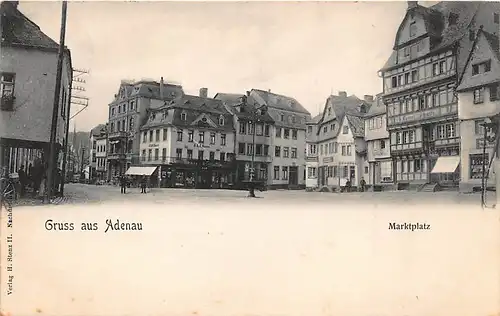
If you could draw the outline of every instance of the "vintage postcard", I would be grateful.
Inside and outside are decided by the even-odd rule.
[[[180,316],[500,316],[500,195],[495,194],[500,184],[500,2],[470,1],[321,1],[223,1],[1,1],[0,92],[0,316],[101,316],[143,315]]]

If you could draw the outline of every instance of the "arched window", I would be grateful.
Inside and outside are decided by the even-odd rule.
[[[225,124],[224,117],[221,115],[219,118],[219,125],[221,125],[221,126]]]
[[[182,121],[186,121],[187,117],[186,113],[184,112],[182,113],[181,114],[181,119]]]

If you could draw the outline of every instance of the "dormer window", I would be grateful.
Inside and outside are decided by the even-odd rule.
[[[476,75],[489,72],[490,70],[491,72],[491,60],[487,60],[487,61],[475,64],[473,64],[472,69],[472,75]]]
[[[280,115],[280,119],[283,123],[285,119],[285,118],[284,114],[282,114]]]
[[[349,126],[345,125],[344,127],[343,125],[343,134],[348,134],[349,130]]]
[[[187,117],[187,114],[183,112],[182,114],[181,112],[181,119],[182,121],[186,121]]]
[[[448,17],[448,24],[451,25],[449,26],[456,25],[458,19],[458,15],[454,13],[450,13]]]
[[[219,118],[219,122],[218,122],[220,126],[223,126],[225,124],[224,119],[225,118],[221,115]]]
[[[364,104],[360,105],[360,110],[359,108],[360,113],[366,113],[366,106],[367,105]]]
[[[296,123],[296,117],[294,116],[292,116],[292,123]]]
[[[207,122],[207,118],[205,117],[203,117],[202,120],[202,122],[206,123]]]

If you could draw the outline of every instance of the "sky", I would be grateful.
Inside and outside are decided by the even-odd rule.
[[[77,130],[86,131],[107,120],[109,104],[117,92],[122,79],[137,80],[145,78],[159,80],[163,76],[165,80],[182,84],[187,94],[198,94],[199,88],[207,87],[211,98],[218,92],[241,93],[254,88],[267,90],[296,98],[313,116],[319,113],[329,95],[344,91],[362,98],[366,94],[376,95],[382,91],[382,82],[377,73],[390,55],[397,29],[404,16],[407,2],[154,2],[114,2],[69,2],[67,14],[66,46],[71,49],[74,68],[89,70],[83,95],[89,98],[89,106],[73,119]],[[20,1],[19,9],[40,26],[41,30],[55,40],[59,40],[61,2],[36,2]]]

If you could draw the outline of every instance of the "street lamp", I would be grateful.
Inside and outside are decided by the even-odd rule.
[[[267,106],[263,105],[253,109],[252,114],[252,118],[251,122],[253,130],[252,133],[252,155],[250,173],[250,181],[248,182],[249,192],[248,197],[252,197],[255,198],[255,189],[256,185],[255,180],[255,154],[256,150],[255,146],[256,128],[256,122],[260,122],[257,116],[259,111]]]

